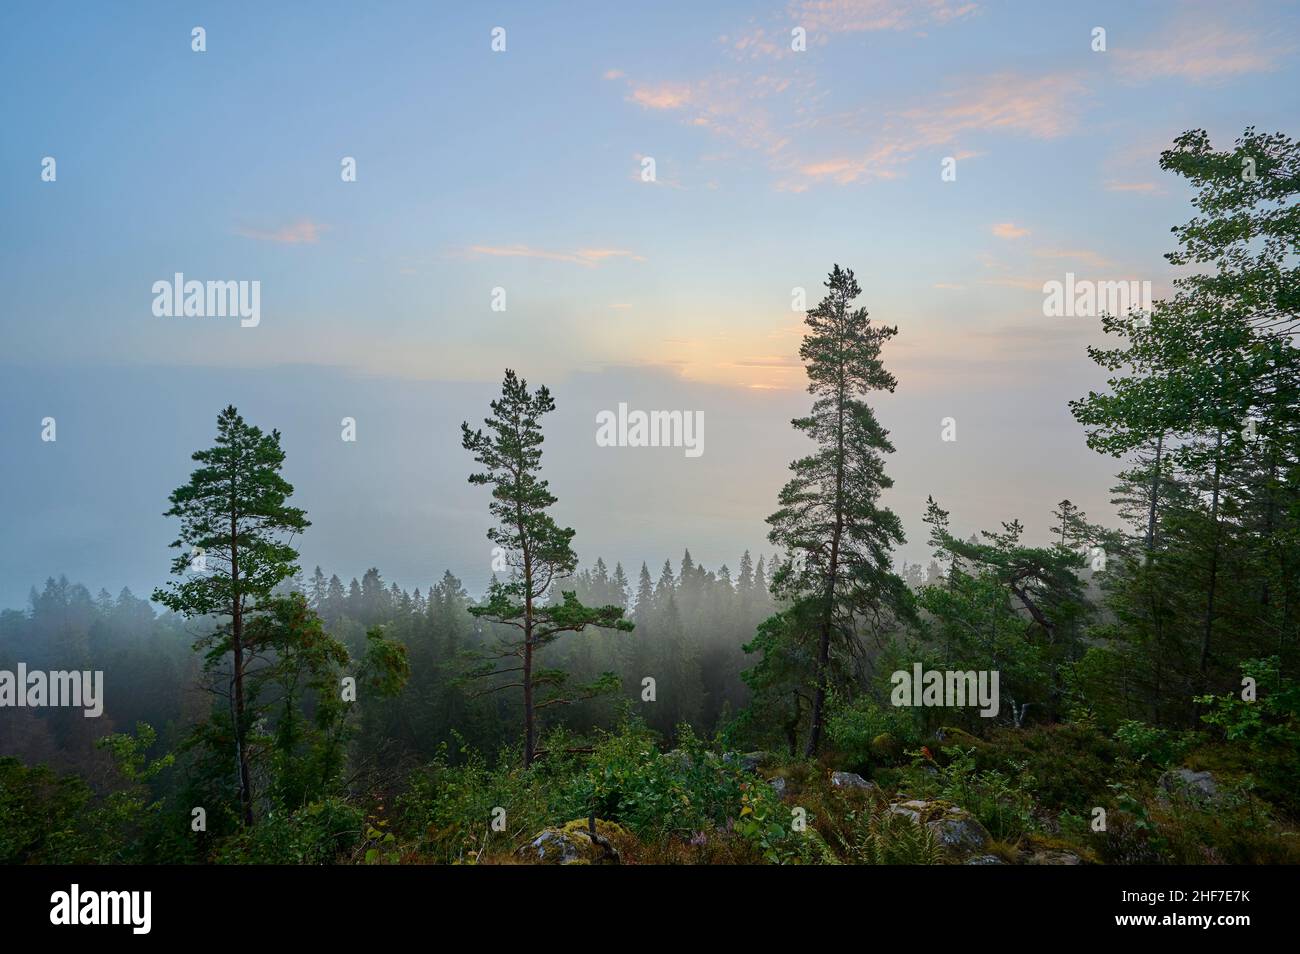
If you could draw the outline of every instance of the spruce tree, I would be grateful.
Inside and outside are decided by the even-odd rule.
[[[897,515],[880,504],[880,493],[893,484],[884,471],[884,456],[894,449],[865,397],[874,390],[894,391],[897,381],[883,366],[880,348],[898,332],[896,327],[871,325],[866,309],[852,305],[862,292],[851,270],[834,267],[826,283],[827,295],[806,316],[807,330],[800,351],[815,400],[810,415],[792,421],[794,428],[816,442],[814,452],[791,463],[792,477],[779,494],[780,509],[769,517],[771,542],[783,548],[788,557],[774,576],[774,592],[796,604],[811,604],[786,617],[800,626],[779,628],[813,642],[812,697],[805,754],[812,757],[820,746],[833,657],[857,655],[859,626],[881,627],[898,614],[910,615],[909,592],[891,568],[891,550],[905,539]],[[802,625],[811,625],[812,632],[798,632]]]

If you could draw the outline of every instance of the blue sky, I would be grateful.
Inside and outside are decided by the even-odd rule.
[[[149,588],[166,573],[164,502],[226,402],[247,402],[254,422],[282,428],[316,524],[303,542],[304,560],[350,576],[372,564],[410,587],[452,568],[472,583],[486,577],[485,500],[462,482],[468,467],[453,425],[480,412],[507,365],[557,394],[555,484],[584,557],[658,562],[687,545],[711,566],[758,548],[788,460],[803,450],[786,423],[805,403],[791,288],[803,286],[814,303],[832,262],[855,268],[873,317],[901,328],[885,355],[901,386],[880,408],[897,444],[891,500],[909,528],[908,559],[925,558],[919,518],[926,493],[936,493],[966,531],[1017,515],[1042,535],[1051,506],[1065,495],[1104,518],[1110,463],[1088,452],[1063,403],[1105,380],[1084,355],[1097,321],[1043,318],[1041,284],[1065,275],[1151,281],[1157,295],[1168,289],[1170,227],[1191,217],[1187,191],[1157,169],[1158,154],[1182,129],[1204,128],[1225,145],[1246,126],[1297,132],[1296,5],[967,3],[960,0],[795,0],[789,3],[529,4],[54,4],[1,11],[0,270],[6,292],[0,386],[7,533],[0,545],[0,605],[20,605],[29,584],[62,571],[96,586]],[[591,414],[623,401],[713,413],[700,462],[663,449],[596,448]],[[262,323],[154,317],[150,287],[179,271],[191,278],[261,282]],[[357,406],[362,439],[340,448],[338,420]],[[60,419],[57,448],[38,441],[44,415]],[[939,417],[957,416],[959,441],[939,445]],[[357,182],[340,180],[342,157],[356,157]],[[492,288],[507,289],[507,311],[490,310]],[[57,181],[40,180],[44,156],[57,159]],[[207,52],[191,50],[192,27],[206,29]],[[943,158],[956,157],[957,181],[941,181]],[[802,26],[808,49],[790,50],[791,29]],[[1106,52],[1090,49],[1096,26],[1106,28]],[[506,51],[490,49],[495,26],[506,29]],[[656,182],[641,181],[645,156],[655,158]]]

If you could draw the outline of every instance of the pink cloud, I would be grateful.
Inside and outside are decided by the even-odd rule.
[[[1029,229],[1018,226],[1011,222],[995,223],[991,229],[992,233],[997,237],[1010,240],[1020,238],[1030,234]]]
[[[679,109],[689,104],[692,98],[691,89],[685,85],[665,84],[657,87],[641,86],[633,90],[631,100],[646,108],[660,110],[668,110]]]
[[[242,236],[261,241],[269,241],[284,244],[314,244],[318,242],[321,235],[329,226],[307,220],[302,221],[273,230],[262,230],[247,228],[241,228],[236,231]]]
[[[1200,84],[1219,82],[1243,75],[1277,70],[1281,56],[1289,50],[1266,47],[1264,38],[1259,34],[1222,27],[1199,20],[1178,27],[1169,37],[1158,45],[1139,49],[1115,49],[1112,54],[1119,64],[1121,74],[1135,83],[1160,79],[1177,78]]]

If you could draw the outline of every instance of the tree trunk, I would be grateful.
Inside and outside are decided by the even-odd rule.
[[[1209,572],[1207,600],[1200,651],[1199,670],[1202,691],[1208,691],[1207,678],[1216,591],[1219,551],[1219,534],[1218,513],[1220,494],[1220,477],[1221,473],[1220,456],[1222,444],[1222,430],[1216,432],[1216,450],[1214,464],[1211,513],[1212,533],[1212,545]]]
[[[232,597],[232,644],[234,673],[233,686],[235,717],[235,739],[239,778],[239,791],[243,824],[247,827],[253,826],[254,820],[250,772],[246,742],[246,723],[243,679],[244,675],[243,630],[243,605],[239,582],[237,511],[232,488],[232,508],[230,520]]]
[[[838,398],[837,417],[837,449],[836,470],[835,521],[831,545],[826,602],[819,638],[818,656],[815,677],[815,689],[810,716],[810,731],[805,753],[805,758],[813,758],[817,753],[821,737],[829,662],[830,641],[833,618],[839,558],[839,548],[843,525],[844,441],[844,407],[845,401],[844,386],[841,381]]]
[[[523,696],[524,718],[524,767],[528,768],[534,761],[536,752],[535,721],[532,675],[533,651],[533,606],[532,571],[530,555],[525,551],[524,572],[525,598],[525,617],[523,657]]]
[[[1162,459],[1163,439],[1164,433],[1158,434],[1150,494],[1150,499],[1146,540],[1147,561],[1149,562],[1151,552],[1154,548],[1157,517],[1157,507]]]

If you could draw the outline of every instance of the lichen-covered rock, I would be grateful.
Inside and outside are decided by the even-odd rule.
[[[860,775],[853,773],[836,771],[831,774],[831,783],[834,788],[860,790],[871,792],[878,788],[875,784],[864,779]]]
[[[1179,768],[1162,773],[1158,781],[1158,786],[1165,796],[1178,795],[1198,805],[1214,805],[1222,799],[1222,794],[1217,781],[1209,770],[1198,772],[1188,768]]]
[[[778,797],[782,797],[786,794],[787,784],[785,777],[778,776],[769,780],[769,784],[773,789]]]
[[[1006,863],[1003,859],[991,854],[985,854],[972,857],[965,862],[966,865],[1002,865]]]
[[[545,829],[516,851],[516,856],[524,862],[536,864],[618,864],[618,853],[592,840],[587,819],[575,819],[562,827]],[[625,836],[625,829],[614,823],[598,819],[595,823],[597,834],[611,843]]]
[[[891,803],[888,810],[892,813],[905,816],[930,830],[943,848],[955,856],[971,855],[982,851],[990,840],[990,835],[980,822],[963,809],[942,801],[909,800],[904,802]]]
[[[1082,859],[1077,855],[1071,852],[1063,851],[1045,850],[1033,853],[1025,863],[1029,865],[1082,865]]]

